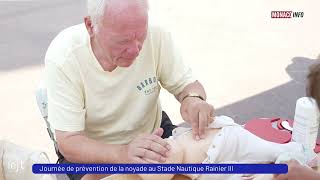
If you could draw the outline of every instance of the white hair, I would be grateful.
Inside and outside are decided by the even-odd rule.
[[[113,0],[87,0],[88,17],[89,16],[90,16],[93,24],[95,25],[98,24],[99,18],[101,18],[105,12],[105,11],[109,5],[109,3]],[[145,5],[148,11],[148,1],[146,0],[136,0],[136,1]],[[116,0],[118,1],[120,0]],[[124,3],[126,3],[125,1]]]
[[[90,16],[93,24],[96,25],[98,23],[98,19],[103,15],[107,5],[106,1],[110,1],[108,0],[87,0],[87,6],[88,12],[88,16]]]

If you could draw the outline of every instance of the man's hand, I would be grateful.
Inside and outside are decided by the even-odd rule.
[[[158,128],[150,135],[151,134],[146,134],[140,135],[138,136],[127,145],[124,146],[124,153],[126,156],[126,163],[161,163],[165,162],[168,156],[170,148],[170,146],[165,140],[161,138],[162,133],[163,135],[163,130],[162,128]]]
[[[295,160],[289,160],[291,161],[284,162],[282,163],[288,164],[288,173],[286,174],[278,174],[274,175],[274,180],[288,180],[290,176],[292,180],[292,177],[298,176],[296,174],[301,172],[297,172],[297,171],[301,165]]]
[[[187,122],[191,124],[192,128],[193,135],[196,140],[203,139],[205,136],[205,130],[208,125],[214,120],[214,107],[201,99],[196,97],[186,97],[181,103],[180,111],[181,113],[182,118]]]
[[[320,178],[320,174],[312,169],[299,164],[299,162],[295,160],[291,160],[283,163],[289,164],[288,165],[288,173],[286,174],[280,174],[274,175],[274,180],[299,180],[303,179],[308,180],[319,180]]]

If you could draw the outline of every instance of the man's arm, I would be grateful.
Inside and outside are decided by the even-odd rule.
[[[124,156],[125,152],[125,145],[111,145],[100,143],[96,141],[85,136],[82,131],[74,132],[69,132],[56,130],[56,136],[59,150],[63,155],[67,161],[71,162],[80,163],[122,163],[126,162],[126,156]]]
[[[214,114],[214,110],[213,106],[207,103],[206,100],[206,94],[204,89],[200,82],[196,81],[195,82],[188,84],[176,97],[181,104],[180,111],[182,118],[187,122],[191,124],[194,138],[197,140],[205,138],[205,129],[213,120]],[[201,97],[195,97],[190,94],[196,94],[200,96]]]
[[[204,98],[205,101],[207,99],[206,94],[204,89],[201,83],[197,81],[196,81],[192,83],[191,83],[184,88],[182,92],[177,95],[176,98],[181,104],[184,97],[185,98],[188,94],[193,93],[199,94],[202,98]]]
[[[82,131],[78,132],[70,132],[60,131],[56,130],[56,137],[58,145],[59,150],[68,161],[75,163],[147,163],[149,162],[143,159],[150,159],[157,162],[166,162],[167,154],[170,149],[170,145],[164,140],[161,137],[163,130],[159,128],[151,134],[144,134],[139,136],[132,140],[129,144],[123,145],[114,145],[101,143],[95,140],[88,138]]]

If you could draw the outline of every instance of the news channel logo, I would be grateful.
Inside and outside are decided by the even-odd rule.
[[[271,11],[271,18],[281,19],[285,18],[283,19],[298,18],[303,18],[304,16],[304,12],[302,11]]]

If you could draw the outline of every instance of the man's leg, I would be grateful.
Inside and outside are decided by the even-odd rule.
[[[67,174],[68,178],[71,180],[94,180],[101,179],[108,176],[108,174]],[[64,159],[64,158],[61,154],[62,158],[60,156],[58,161],[59,163],[60,164],[68,164],[72,163]]]
[[[68,178],[71,180],[81,180],[82,177],[86,175],[87,174],[67,174]],[[58,153],[59,158],[58,161],[59,164],[69,164],[72,162],[67,161],[61,154],[60,152],[60,156]]]
[[[167,114],[163,111],[162,112],[162,118],[160,127],[163,128],[164,132],[162,136],[163,139],[167,138],[172,135],[173,128],[174,129],[178,126],[173,125],[170,119]]]

